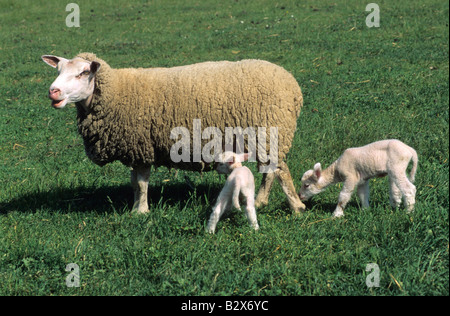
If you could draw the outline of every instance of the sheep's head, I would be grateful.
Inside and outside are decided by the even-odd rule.
[[[229,151],[226,151],[218,156],[216,159],[217,166],[216,169],[219,174],[230,174],[233,170],[234,169],[242,166],[241,162],[245,161],[248,159],[249,155],[248,153],[244,154],[237,154],[233,152]]]
[[[95,75],[100,68],[100,64],[94,61],[90,62],[78,57],[70,60],[60,57],[49,55],[45,55],[41,57],[44,62],[58,70],[58,76],[55,81],[51,84],[48,97],[53,101],[51,103],[54,108],[63,108],[68,103],[72,103],[86,101],[92,96],[94,89],[94,81]]]
[[[313,170],[309,170],[304,173],[301,180],[302,181],[302,185],[298,194],[301,200],[305,201],[317,194],[318,194],[324,190],[324,186],[320,183],[322,179],[321,178],[322,174],[321,163],[316,163]]]

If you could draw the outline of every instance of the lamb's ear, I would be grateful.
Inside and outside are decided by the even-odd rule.
[[[95,61],[92,61],[90,67],[90,72],[94,74],[99,70],[101,65],[99,65],[101,64]]]
[[[239,157],[240,162],[247,161],[249,159],[250,155],[249,153],[242,153],[244,154],[240,154]]]
[[[314,166],[314,174],[318,180],[321,176],[322,170],[321,165],[320,163],[316,163]]]
[[[42,60],[49,65],[54,68],[57,68],[59,62],[63,61],[67,61],[68,60],[64,58],[51,55],[43,55],[42,57],[41,55]]]

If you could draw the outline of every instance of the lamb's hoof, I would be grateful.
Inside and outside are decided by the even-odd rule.
[[[333,212],[333,217],[336,218],[342,217],[344,216],[344,212],[342,211],[337,211]]]
[[[406,209],[406,213],[408,214],[412,214],[414,211],[414,206],[410,206]]]
[[[215,232],[215,224],[214,226],[210,224],[208,224],[205,230],[206,230],[206,232],[210,234],[214,234]]]

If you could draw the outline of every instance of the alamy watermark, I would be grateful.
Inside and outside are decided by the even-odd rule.
[[[375,27],[380,27],[380,9],[377,3],[370,3],[366,5],[365,11],[370,12],[368,11],[372,12],[368,14],[366,18],[366,26],[370,28]]]
[[[367,275],[366,279],[366,283],[367,287],[371,288],[380,286],[380,269],[377,263],[369,263],[368,265],[367,263],[365,270],[367,272],[371,272]]]
[[[66,267],[65,271],[68,272],[70,272],[65,281],[67,287],[80,287],[80,269],[78,265],[74,263],[69,263]]]
[[[78,4],[74,3],[70,3],[65,7],[66,12],[70,12],[67,16],[65,21],[67,27],[80,27],[80,9]]]
[[[247,137],[247,148],[249,155],[249,161],[254,162],[258,161],[262,164],[259,170],[260,173],[268,173],[276,170],[278,162],[278,127],[260,127],[256,128],[252,127],[248,127],[244,129],[241,127],[225,127],[225,136],[218,127],[207,127],[202,131],[201,119],[193,119],[193,137],[187,127],[177,127],[171,130],[170,138],[177,140],[172,146],[170,152],[170,157],[172,161],[176,163],[183,162],[199,162],[211,163],[222,153],[223,147],[227,151],[232,151],[238,153],[243,153],[244,149],[245,137]],[[267,133],[269,130],[269,150],[267,150]],[[202,146],[202,140],[210,140],[206,144]],[[192,152],[191,150],[191,138],[192,140]],[[222,143],[224,138],[225,144]],[[191,151],[192,153],[192,161],[191,160]]]
[[[368,3],[364,11],[371,13],[366,16],[366,26],[370,28],[375,27],[380,27],[380,9],[378,3]],[[66,12],[71,12],[67,16],[65,21],[67,27],[80,27],[80,9],[78,3],[68,3],[65,8]]]

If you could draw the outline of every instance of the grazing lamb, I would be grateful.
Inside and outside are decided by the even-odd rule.
[[[214,233],[217,224],[223,214],[233,206],[240,210],[239,199],[240,195],[246,200],[246,215],[250,225],[256,230],[260,229],[257,220],[255,206],[255,186],[253,174],[249,169],[240,163],[248,159],[248,154],[237,154],[228,151],[220,155],[220,158],[215,161],[219,163],[216,169],[220,174],[229,174],[225,185],[218,197],[209,220],[207,228],[209,233]]]
[[[389,176],[390,186],[390,203],[395,208],[400,206],[402,197],[404,198],[404,204],[408,212],[414,209],[416,188],[413,184],[417,168],[418,160],[417,154],[415,150],[398,140],[381,140],[362,147],[348,149],[333,163],[329,167],[322,171],[320,163],[315,164],[314,169],[306,171],[302,178],[302,185],[299,194],[300,199],[304,201],[326,189],[329,185],[343,181],[343,188],[339,195],[338,204],[333,214],[336,218],[344,215],[343,211],[351,196],[356,186],[357,192],[363,207],[369,207],[369,178]],[[411,159],[413,163],[409,180],[406,175],[406,170]]]
[[[95,163],[101,166],[117,160],[132,168],[131,179],[135,197],[134,210],[140,213],[148,212],[147,191],[151,166],[165,166],[198,171],[211,169],[207,162],[193,162],[193,146],[189,146],[191,161],[172,162],[170,154],[175,141],[170,135],[174,128],[184,127],[193,135],[194,120],[201,120],[202,126],[217,128],[224,136],[226,127],[239,128],[277,127],[278,131],[278,162],[273,173],[265,173],[256,201],[257,205],[267,204],[273,181],[277,178],[283,189],[293,212],[303,211],[305,207],[296,193],[288,167],[284,160],[290,148],[303,102],[302,92],[294,77],[281,67],[262,60],[245,60],[237,62],[208,62],[172,68],[139,68],[113,69],[104,61],[91,53],[82,53],[71,59],[48,55],[41,56],[45,62],[58,70],[59,75],[50,87],[49,94],[53,107],[60,108],[71,102],[76,104],[78,129],[83,139],[87,156]],[[258,152],[258,167],[264,166],[268,162],[261,159]],[[268,156],[270,148],[269,135],[264,148]],[[243,151],[248,153],[248,141]],[[202,146],[208,141],[201,139]]]

